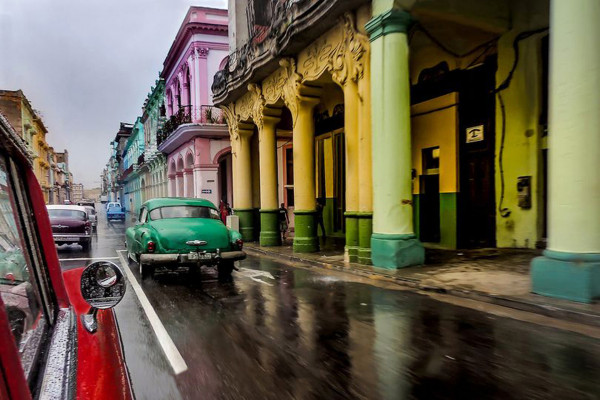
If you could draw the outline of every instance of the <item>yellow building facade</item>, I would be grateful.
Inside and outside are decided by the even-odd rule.
[[[0,90],[0,112],[2,112],[24,141],[28,150],[34,161],[33,167],[35,175],[39,182],[43,192],[45,201],[49,202],[53,181],[53,171],[51,165],[53,156],[51,149],[46,140],[46,136],[48,131],[39,113],[33,109],[31,105],[21,90],[14,91]]]
[[[587,89],[596,83],[598,50],[582,27],[594,33],[598,2],[582,0],[582,7],[569,6],[566,2],[543,0],[523,2],[488,0],[404,0],[332,1],[310,6],[305,2],[275,7],[259,33],[237,32],[230,44],[232,51],[212,85],[216,104],[221,105],[227,117],[232,141],[234,180],[234,209],[239,216],[241,230],[247,240],[259,239],[262,245],[278,245],[277,205],[281,202],[293,211],[294,250],[302,253],[318,250],[321,214],[327,236],[344,237],[346,259],[386,268],[398,268],[425,263],[423,247],[447,249],[468,248],[546,248],[543,260],[534,263],[534,292],[587,301],[598,296],[598,225],[587,221],[597,221],[598,177],[589,148],[597,143],[598,131],[582,131],[584,124],[595,126],[597,91]],[[236,15],[247,15],[251,22],[253,10],[236,1]],[[560,55],[558,50],[578,56],[579,62]],[[580,271],[572,268],[579,260],[587,266]],[[569,225],[567,215],[577,224],[580,234]],[[576,32],[576,40],[569,44],[567,32]],[[589,145],[578,142],[574,132],[586,140]],[[573,168],[567,167],[563,159],[572,160]],[[561,186],[578,195],[571,196]]]
[[[293,210],[294,240],[294,251],[309,252],[318,250],[317,223],[317,202],[322,205],[323,219],[327,221],[327,233],[345,237],[347,254],[352,261],[358,261],[359,254],[369,262],[371,205],[371,157],[370,140],[371,136],[369,78],[369,42],[364,27],[370,16],[369,6],[365,6],[346,12],[337,18],[334,26],[299,52],[296,57],[282,58],[278,67],[261,81],[248,85],[247,91],[223,107],[228,123],[232,140],[234,192],[234,210],[240,217],[241,229],[246,239],[251,239],[255,230],[256,209],[260,210],[260,242],[265,245],[279,244],[278,210],[281,199],[278,190],[278,164],[291,165],[287,160],[277,160],[278,143],[284,141],[292,145],[293,173],[284,173],[289,180],[283,185],[294,188],[284,195],[286,205]],[[361,243],[359,239],[362,235],[366,239]]]

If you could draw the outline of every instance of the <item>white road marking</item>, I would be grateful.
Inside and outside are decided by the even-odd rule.
[[[185,372],[189,368],[159,318],[132,272],[128,265],[127,259],[123,257],[124,250],[118,250],[117,252],[124,270],[131,285],[138,298],[147,318],[150,323],[166,357],[170,363],[175,375]]]
[[[241,267],[237,273],[252,280],[269,286],[273,286],[274,285],[257,278],[262,277],[268,278],[274,280],[276,280],[275,279],[270,272],[245,268]]]
[[[59,261],[81,261],[100,260],[112,260],[121,259],[118,257],[98,257],[96,258],[75,258],[59,259]]]

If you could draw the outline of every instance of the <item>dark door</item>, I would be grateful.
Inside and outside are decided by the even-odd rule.
[[[458,239],[460,247],[472,248],[481,247],[495,247],[495,189],[494,185],[495,113],[495,81],[496,57],[488,57],[483,65],[467,70],[462,71],[459,96],[460,101],[459,110],[459,136],[460,182],[459,211],[458,225],[459,233]]]
[[[345,170],[345,138],[344,133],[337,133],[332,136],[333,141],[334,171],[334,214],[333,227],[334,231],[338,231],[345,232],[345,220],[344,216],[345,208],[345,183],[346,179]]]

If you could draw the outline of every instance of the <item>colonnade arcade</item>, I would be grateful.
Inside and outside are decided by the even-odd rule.
[[[348,13],[341,17],[337,25],[294,57],[281,59],[279,68],[261,82],[248,85],[248,91],[234,102],[222,107],[229,126],[233,154],[234,210],[240,219],[240,231],[246,240],[251,240],[255,223],[253,214],[256,207],[254,199],[259,198],[260,216],[260,243],[267,246],[280,244],[279,226],[277,217],[278,203],[278,175],[276,126],[280,122],[283,108],[287,108],[291,114],[293,137],[293,158],[294,252],[313,252],[319,249],[316,224],[318,184],[315,171],[318,167],[315,157],[315,109],[325,101],[332,83],[338,86],[343,94],[343,119],[345,195],[344,219],[345,235],[345,254],[350,261],[369,264],[372,227],[371,127],[370,63],[370,48],[368,36],[358,30],[354,14]],[[254,135],[258,135],[258,160],[260,176],[252,180]]]

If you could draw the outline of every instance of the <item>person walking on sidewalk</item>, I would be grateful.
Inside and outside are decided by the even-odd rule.
[[[281,203],[278,214],[279,224],[280,230],[282,237],[282,243],[285,243],[287,231],[289,223],[289,219],[287,209],[284,204],[285,203]]]

